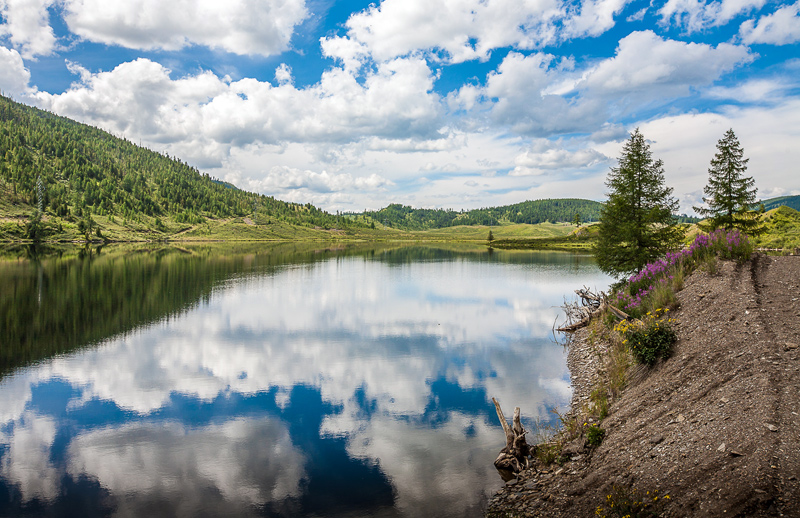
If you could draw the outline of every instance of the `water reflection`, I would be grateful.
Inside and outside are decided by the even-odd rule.
[[[0,269],[2,283],[16,286],[12,301],[24,300],[26,285],[34,294],[30,309],[39,337],[60,351],[59,333],[45,333],[71,314],[42,315],[50,305],[62,312],[70,305],[53,300],[60,292],[82,302],[75,311],[97,310],[101,318],[118,320],[98,322],[101,332],[74,325],[72,338],[64,337],[73,353],[49,358],[6,376],[0,384],[0,514],[208,516],[216,515],[331,516],[479,516],[486,497],[501,484],[491,463],[503,442],[490,399],[493,395],[507,406],[519,405],[527,417],[550,420],[549,408],[566,404],[570,391],[563,350],[547,338],[564,294],[579,284],[603,286],[608,282],[586,257],[560,253],[482,252],[418,247],[398,249],[296,250],[248,250],[220,255],[207,250],[110,255],[104,260],[81,258],[6,263]],[[145,311],[125,306],[125,294],[141,279],[152,279],[138,294],[153,303]],[[115,293],[88,295],[98,284],[82,284],[74,279],[105,279]],[[44,270],[43,309],[38,313],[39,272]],[[128,317],[120,318],[100,302],[109,301]],[[77,318],[83,325],[96,319],[86,315]],[[91,348],[99,333],[109,333]]]

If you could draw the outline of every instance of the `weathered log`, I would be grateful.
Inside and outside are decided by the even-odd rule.
[[[499,403],[495,398],[491,398],[494,404],[506,438],[506,445],[500,452],[494,463],[495,466],[504,480],[509,480],[517,475],[516,474],[530,466],[529,458],[535,451],[528,445],[525,437],[527,433],[521,423],[520,414],[520,407],[515,407],[514,412],[512,426],[509,425],[505,418]]]
[[[608,307],[611,312],[618,318],[622,320],[626,320],[630,318],[630,316],[626,313],[617,308],[612,305],[609,304]]]

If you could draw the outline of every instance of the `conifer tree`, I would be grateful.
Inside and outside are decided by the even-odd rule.
[[[722,227],[727,230],[738,229],[748,234],[755,235],[763,232],[764,228],[758,216],[763,212],[763,205],[757,210],[753,210],[759,203],[756,199],[757,190],[752,177],[744,177],[749,159],[744,158],[744,152],[731,128],[717,144],[717,152],[711,162],[708,184],[703,188],[706,195],[702,200],[708,207],[693,207],[697,213],[708,218],[707,222],[701,226],[706,230],[715,230]]]
[[[609,189],[608,200],[601,211],[598,238],[594,250],[600,269],[616,277],[639,271],[648,263],[662,256],[680,242],[681,233],[672,214],[678,209],[678,201],[671,196],[672,188],[666,188],[662,160],[653,160],[649,146],[637,128],[625,144],[617,168],[612,167],[606,182]]]

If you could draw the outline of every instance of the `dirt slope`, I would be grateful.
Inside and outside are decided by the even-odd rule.
[[[602,444],[594,450],[582,449],[563,466],[535,467],[500,491],[489,504],[489,515],[568,517],[594,516],[599,505],[605,505],[614,485],[639,490],[643,494],[657,489],[661,497],[660,517],[800,516],[800,293],[800,257],[770,257],[759,255],[749,264],[722,263],[718,275],[699,272],[687,279],[685,289],[678,294],[681,306],[675,313],[679,338],[673,357],[648,370],[637,366],[628,387],[601,425],[608,431]],[[574,358],[588,357],[585,340],[575,340],[569,355]],[[586,378],[595,365],[571,365],[574,374]],[[608,509],[601,514],[617,517]]]

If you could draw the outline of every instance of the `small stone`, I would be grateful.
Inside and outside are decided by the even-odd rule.
[[[764,423],[764,426],[768,429],[773,432],[777,432],[778,431],[778,427],[772,424],[768,423]]]
[[[743,454],[737,451],[733,450],[729,450],[730,455],[734,457],[738,457],[743,456]]]
[[[655,434],[649,438],[649,442],[654,445],[658,444],[664,440],[664,439],[663,435],[659,434]]]
[[[726,398],[724,397],[719,400],[724,404],[726,404],[730,401]]]
[[[726,449],[726,445],[727,444],[723,443],[717,448],[717,451],[722,452],[724,453]]]
[[[798,344],[791,342],[786,342],[785,345],[784,350],[787,351],[791,350],[796,349],[799,347]]]
[[[685,421],[685,417],[681,414],[679,414],[676,419],[677,422],[680,423],[684,422]]]

